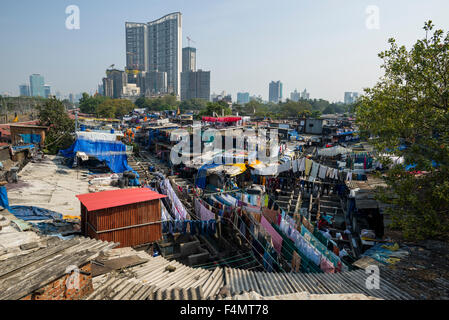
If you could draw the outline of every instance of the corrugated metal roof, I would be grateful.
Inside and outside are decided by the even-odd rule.
[[[414,299],[410,295],[400,290],[390,283],[387,273],[381,271],[380,278],[380,289],[375,289],[371,290],[366,288],[367,275],[364,270],[359,270],[334,274],[318,273],[272,273],[225,268],[225,284],[229,286],[231,295],[238,295],[247,292],[253,291],[267,297],[302,292],[307,292],[311,294],[362,294],[383,299]]]
[[[287,294],[275,296],[265,297],[253,291],[239,295],[225,298],[222,300],[379,300],[379,298],[370,297],[363,294],[311,294],[307,292],[303,292]]]
[[[153,191],[147,188],[134,188],[130,189],[124,189],[105,191],[96,193],[92,193],[77,195],[77,197],[80,201],[87,209],[88,211],[92,211],[131,204],[165,198],[166,196]]]
[[[45,247],[28,254],[9,258],[0,263],[0,300],[11,300],[20,299],[29,294],[64,275],[68,266],[75,265],[79,267],[87,263],[97,256],[101,251],[111,249],[119,244],[80,237],[69,240],[60,240],[54,237],[48,239]]]

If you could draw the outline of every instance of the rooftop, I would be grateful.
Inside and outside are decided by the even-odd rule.
[[[165,198],[166,196],[153,191],[147,188],[133,188],[131,189],[126,189],[112,190],[94,193],[89,193],[76,196],[80,201],[87,209],[88,211],[92,211],[131,204],[136,203],[143,202]]]

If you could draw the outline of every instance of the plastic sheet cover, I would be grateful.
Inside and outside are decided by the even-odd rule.
[[[96,141],[81,139],[77,139],[72,146],[65,150],[60,150],[61,155],[67,158],[74,158],[77,152],[83,152],[90,156],[94,157],[101,161],[105,161],[108,167],[115,173],[122,173],[126,171],[132,171],[139,177],[137,173],[127,164],[126,145],[120,142],[110,141]]]

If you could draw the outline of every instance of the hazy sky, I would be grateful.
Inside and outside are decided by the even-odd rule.
[[[197,49],[197,67],[211,71],[211,93],[224,90],[235,98],[238,91],[245,91],[268,98],[268,85],[271,80],[281,80],[284,85],[284,99],[296,88],[301,91],[306,87],[312,98],[322,98],[334,101],[342,101],[344,91],[359,91],[375,83],[380,74],[378,53],[387,48],[387,38],[394,37],[402,44],[409,46],[424,35],[422,28],[424,21],[431,19],[440,28],[449,31],[449,1],[445,0],[221,0],[140,0],[126,1],[104,0],[33,0],[0,0],[0,93],[7,91],[17,96],[19,84],[28,82],[29,74],[38,73],[44,75],[46,83],[51,84],[53,93],[57,90],[64,94],[95,90],[105,73],[105,69],[112,64],[121,69],[125,64],[125,21],[149,22],[171,12],[180,11],[183,15],[183,47],[187,45],[186,35],[196,41],[194,45]],[[68,30],[65,25],[66,17],[65,9],[69,5],[77,5],[80,9],[80,30]],[[369,29],[366,22],[373,23],[366,11],[368,6],[377,6],[379,10],[379,29]]]

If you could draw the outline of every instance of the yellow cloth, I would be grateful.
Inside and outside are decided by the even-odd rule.
[[[313,161],[309,159],[306,158],[305,161],[305,175],[308,176],[309,176],[312,166]]]
[[[397,251],[399,248],[399,247],[398,243],[393,244],[395,245],[390,246],[386,245],[382,245],[382,249],[383,248],[393,251]]]
[[[78,216],[64,215],[63,214],[63,219],[67,220],[68,219],[76,219],[80,220],[80,217]]]
[[[13,121],[14,122],[18,122],[19,121],[18,116],[16,116]]]
[[[244,164],[234,164],[231,166],[238,167],[239,167],[240,171],[238,174],[235,175],[237,175],[242,173],[246,171],[247,167],[246,168],[246,164],[242,163]]]
[[[257,166],[257,165],[261,164],[261,161],[260,161],[256,159],[255,161],[254,161],[250,164],[248,165],[251,167]]]

